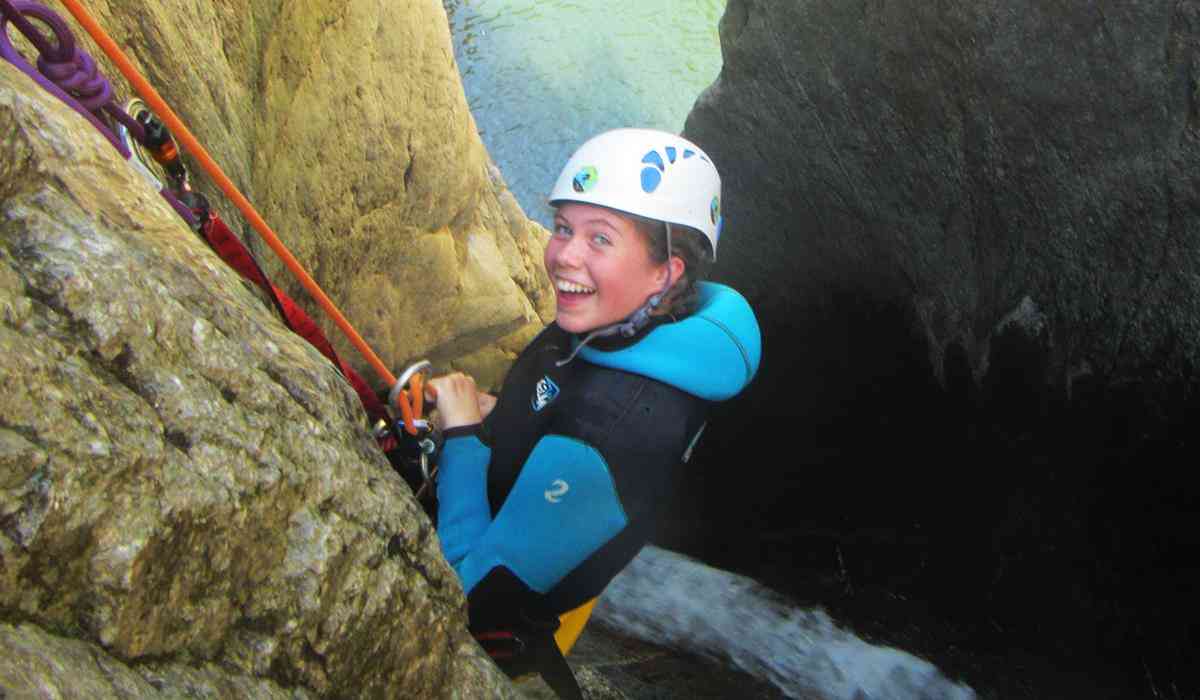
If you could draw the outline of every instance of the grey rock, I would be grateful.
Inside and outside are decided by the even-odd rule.
[[[328,361],[283,325],[88,124],[9,65],[0,63],[0,336],[0,578],[0,613],[6,621],[23,621],[91,644],[125,664],[163,663],[201,669],[211,665],[323,696],[406,697],[506,697],[513,689],[466,633],[464,596],[424,513],[372,442],[355,394]]]
[[[768,359],[788,357],[795,387],[822,386],[821,397],[795,411],[817,419],[895,374],[916,370],[941,383],[947,347],[960,344],[977,385],[988,370],[989,339],[998,322],[1026,296],[1038,301],[1047,325],[1046,381],[1060,392],[1084,364],[1117,383],[1151,374],[1177,382],[1200,357],[1200,238],[1200,148],[1196,103],[1200,61],[1193,47],[1200,29],[1200,10],[1195,3],[1137,3],[1105,8],[1086,2],[846,3],[829,0],[790,2],[729,1],[720,29],[725,67],[688,116],[685,132],[707,150],[725,175],[727,223],[717,273],[747,293],[776,337],[803,338],[794,345],[768,345]]]
[[[202,667],[155,663],[131,668],[93,644],[50,634],[32,625],[14,626],[0,623],[0,691],[10,698],[87,698],[91,700],[177,698],[247,700],[311,700],[317,696],[301,688],[288,689],[270,681],[235,673],[209,664]]]

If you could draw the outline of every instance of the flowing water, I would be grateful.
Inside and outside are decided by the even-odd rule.
[[[545,199],[559,171],[572,151],[590,136],[612,128],[632,126],[662,129],[678,133],[697,96],[718,77],[721,61],[717,27],[725,0],[610,0],[603,2],[576,2],[569,0],[446,0],[456,57],[469,103],[484,143],[528,216],[549,226],[551,218]]]
[[[683,649],[736,667],[769,682],[791,697],[837,700],[971,700],[977,696],[970,688],[950,681],[933,665],[899,649],[873,645],[838,627],[824,611],[798,609],[777,594],[746,577],[712,568],[685,556],[655,547],[647,547],[607,588],[595,611],[596,620],[632,636],[669,647]]]

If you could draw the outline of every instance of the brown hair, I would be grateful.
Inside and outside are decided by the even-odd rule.
[[[670,315],[680,319],[695,311],[699,302],[699,290],[697,283],[707,277],[712,264],[712,257],[707,240],[702,233],[690,227],[672,224],[670,228],[671,234],[671,256],[681,258],[685,266],[683,275],[675,280],[660,304],[652,311],[652,315]],[[661,221],[630,215],[645,236],[651,260],[657,265],[667,263],[667,224]]]

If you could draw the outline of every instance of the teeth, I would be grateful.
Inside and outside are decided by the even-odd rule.
[[[559,291],[570,293],[590,294],[595,292],[595,289],[561,279],[556,279],[556,286]]]

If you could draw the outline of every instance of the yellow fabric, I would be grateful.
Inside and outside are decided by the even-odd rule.
[[[564,656],[569,653],[583,630],[598,599],[594,598],[579,607],[567,612],[560,616],[560,626],[555,635],[555,642]]]

